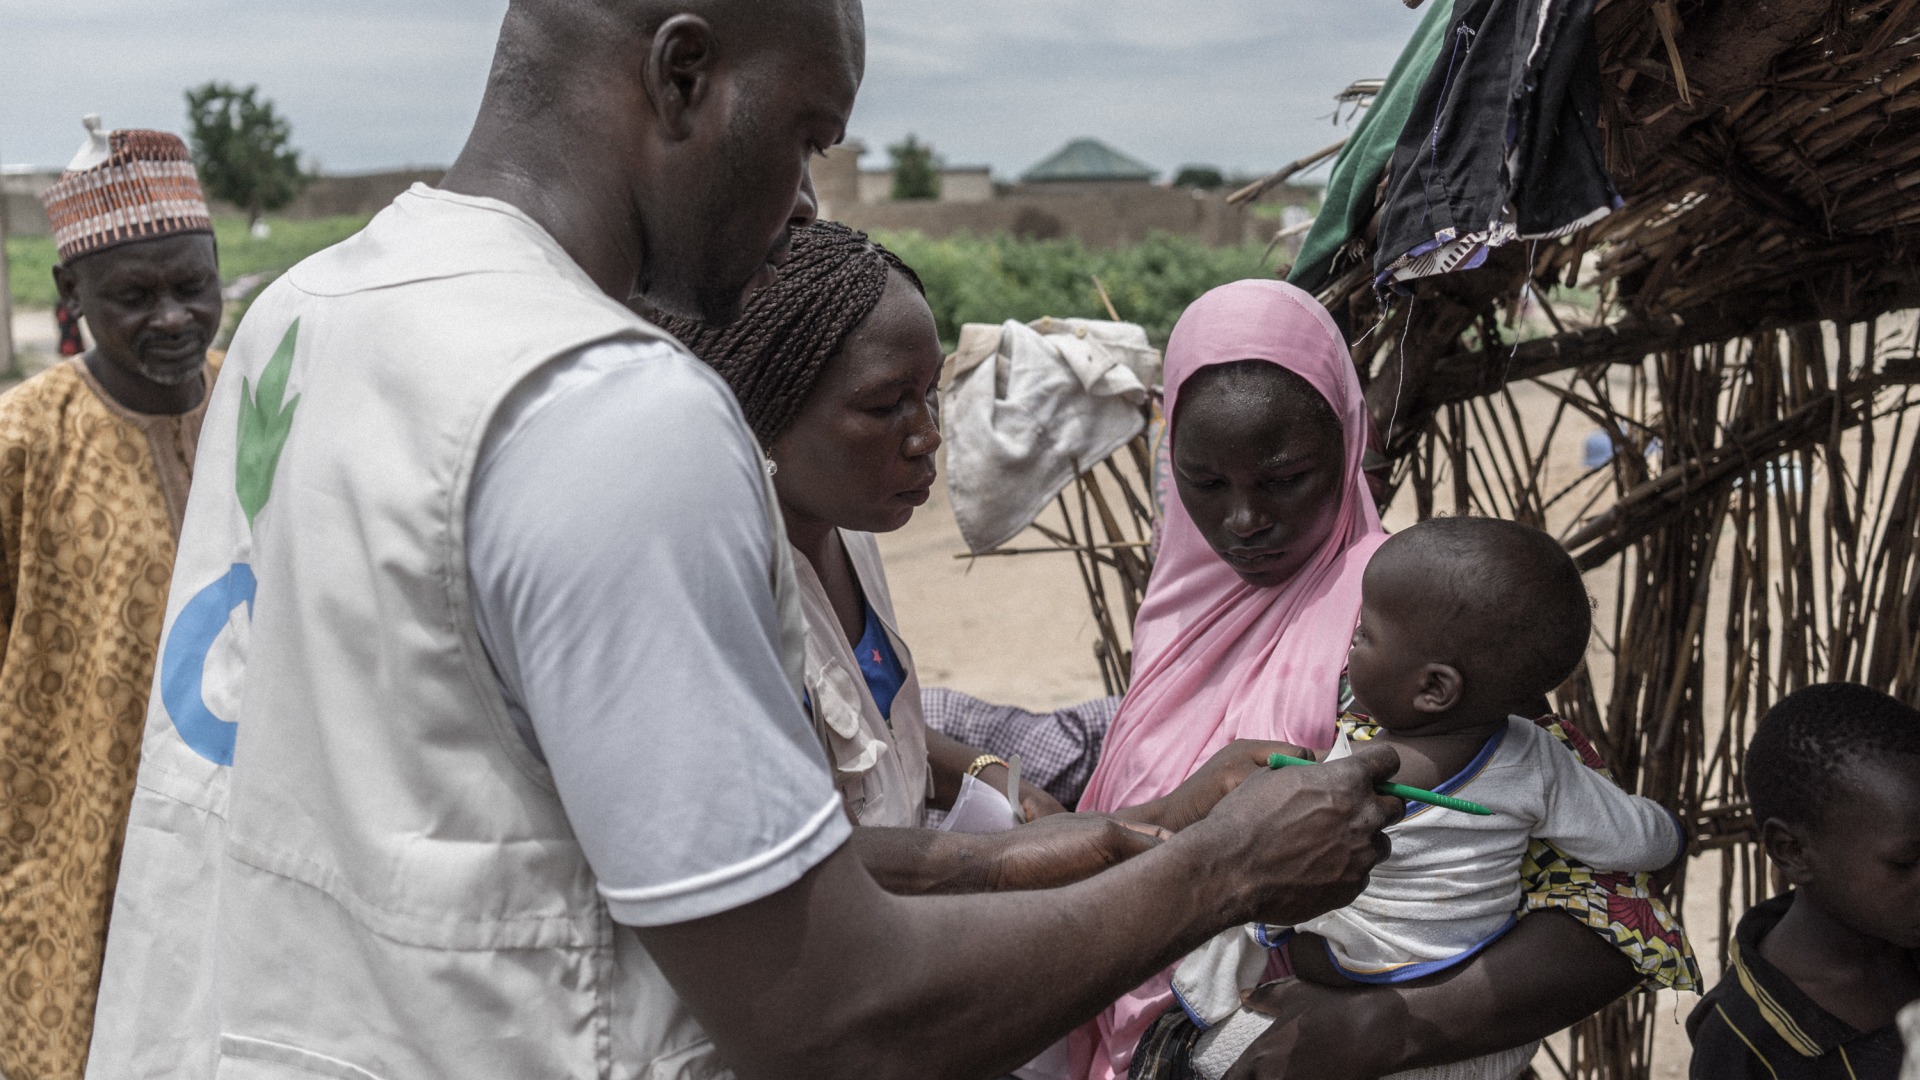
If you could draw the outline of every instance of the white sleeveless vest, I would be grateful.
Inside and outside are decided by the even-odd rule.
[[[175,574],[108,946],[89,1077],[209,1078],[703,1078],[723,1076],[702,1033],[629,931],[616,932],[544,768],[516,734],[469,608],[464,529],[468,484],[490,417],[517,383],[549,360],[596,341],[665,335],[604,295],[535,223],[507,204],[415,187],[353,238],[302,263],[255,302],[237,336],[207,416]],[[802,625],[785,538],[771,511],[783,651],[798,686]]]
[[[899,633],[882,560],[874,534],[842,529],[839,535],[867,603],[874,609],[907,676],[886,716],[880,712],[825,588],[803,554],[793,559],[806,630],[804,680],[810,717],[835,771],[835,781],[850,818],[862,826],[921,827],[933,789],[918,676],[910,651]]]

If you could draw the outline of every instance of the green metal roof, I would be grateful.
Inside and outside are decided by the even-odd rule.
[[[1027,171],[1021,178],[1023,182],[1110,180],[1152,181],[1157,175],[1157,170],[1112,148],[1096,139],[1080,138],[1071,141],[1055,153]]]

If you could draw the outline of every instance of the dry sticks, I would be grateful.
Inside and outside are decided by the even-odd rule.
[[[1151,492],[1150,446],[1144,433],[1105,460],[1077,473],[1071,486],[1055,498],[1053,520],[1038,520],[1029,527],[1051,542],[1053,546],[1001,547],[974,555],[962,553],[955,558],[1071,553],[1086,592],[1097,635],[1093,651],[1108,695],[1123,695],[1130,681],[1132,628],[1153,564],[1154,501]]]

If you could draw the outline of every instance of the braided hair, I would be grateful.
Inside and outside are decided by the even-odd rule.
[[[723,328],[673,316],[657,315],[654,320],[721,375],[739,400],[747,420],[762,446],[770,448],[795,417],[829,359],[839,353],[850,334],[878,305],[891,271],[897,271],[924,296],[924,287],[915,273],[891,252],[858,231],[836,222],[821,221],[793,231],[790,258],[780,269],[776,282],[752,294],[738,319]]]

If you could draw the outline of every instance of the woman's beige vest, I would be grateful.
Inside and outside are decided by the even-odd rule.
[[[919,683],[910,651],[899,635],[883,563],[873,534],[840,529],[841,539],[866,600],[876,612],[907,675],[888,716],[881,716],[827,593],[808,561],[796,551],[794,561],[806,626],[805,686],[811,719],[835,769],[835,780],[851,819],[864,826],[921,827],[932,788]]]
[[[536,223],[505,204],[415,187],[357,236],[302,263],[256,301],[240,329],[208,414],[176,568],[106,958],[90,1078],[135,1078],[687,1078],[720,1076],[705,1038],[631,933],[612,924],[545,769],[516,734],[469,609],[464,527],[469,480],[491,416],[517,383],[549,360],[596,341],[665,336],[602,293]],[[799,682],[799,617],[784,534],[776,527],[772,566],[792,678]]]

